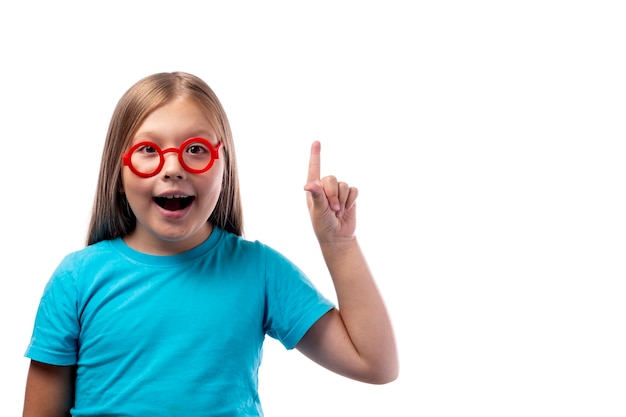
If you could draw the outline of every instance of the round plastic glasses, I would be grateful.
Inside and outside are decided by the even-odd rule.
[[[221,141],[217,146],[213,146],[208,140],[198,137],[193,137],[184,141],[179,148],[167,148],[162,150],[157,144],[147,141],[140,142],[134,145],[122,156],[124,166],[128,166],[131,171],[139,177],[148,178],[158,174],[161,170],[165,162],[165,154],[169,152],[177,153],[178,160],[183,168],[187,171],[194,174],[199,174],[208,171],[212,166],[215,160],[219,158],[219,150],[222,145]]]

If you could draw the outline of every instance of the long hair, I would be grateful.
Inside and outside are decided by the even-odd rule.
[[[129,146],[136,132],[148,115],[156,109],[179,97],[192,99],[205,109],[224,148],[224,169],[221,193],[214,211],[207,220],[216,226],[239,236],[243,236],[243,217],[234,143],[229,123],[225,111],[212,89],[200,78],[184,72],[156,73],[140,80],[127,90],[120,99],[111,118],[102,155],[100,171],[86,243],[88,245],[102,241],[126,236],[136,228],[136,219],[122,190],[122,156]]]

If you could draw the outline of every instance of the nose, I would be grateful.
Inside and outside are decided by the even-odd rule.
[[[161,174],[164,179],[183,179],[186,171],[179,161],[178,156],[178,152],[168,149],[163,152],[164,164],[162,169]]]

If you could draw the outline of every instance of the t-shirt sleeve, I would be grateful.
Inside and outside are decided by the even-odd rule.
[[[77,313],[76,291],[74,283],[74,276],[66,258],[58,267],[46,285],[36,314],[32,336],[24,356],[37,361],[58,366],[67,366],[77,364],[77,340],[79,332],[79,327]]]
[[[308,330],[318,319],[333,308],[334,304],[330,301],[317,289],[306,275],[294,264],[281,254],[271,248],[266,247],[266,308],[264,325],[266,334],[278,340],[288,349],[293,349]]]

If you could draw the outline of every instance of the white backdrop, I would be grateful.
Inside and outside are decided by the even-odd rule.
[[[42,288],[62,256],[83,246],[105,132],[117,99],[136,80],[153,72],[183,70],[205,78],[221,99],[231,120],[239,157],[247,236],[274,246],[298,263],[332,299],[332,289],[309,224],[303,189],[311,140],[322,141],[322,175],[332,173],[360,188],[358,234],[392,315],[400,349],[401,376],[389,386],[371,386],[338,377],[268,339],[260,377],[262,401],[268,416],[368,415],[439,416],[625,416],[626,410],[625,264],[625,113],[626,107],[625,14],[617,1],[409,1],[225,2],[168,1],[50,2],[4,2],[0,7],[2,165],[4,169],[0,218],[3,240],[0,303],[3,339],[0,414],[13,417],[21,413],[27,360],[23,357]]]

